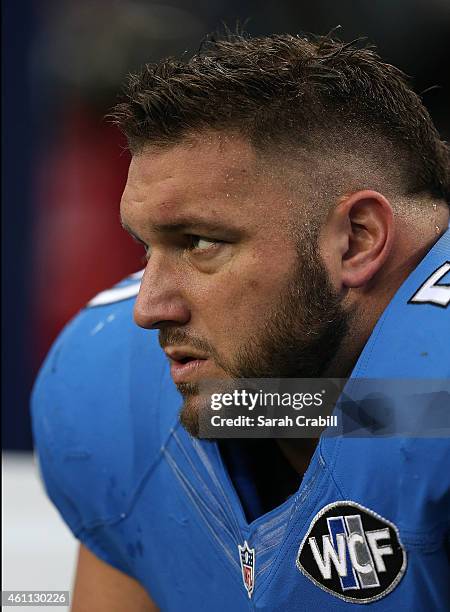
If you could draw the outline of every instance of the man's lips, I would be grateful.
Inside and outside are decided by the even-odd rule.
[[[173,381],[177,384],[183,382],[189,382],[189,379],[194,376],[207,360],[207,356],[202,356],[195,352],[189,349],[179,348],[169,348],[164,349],[164,350],[170,361],[170,370]]]
[[[207,360],[201,359],[194,359],[184,363],[175,361],[171,361],[170,371],[173,380],[175,384],[183,382],[189,382],[189,378],[195,377],[199,370],[206,361]]]

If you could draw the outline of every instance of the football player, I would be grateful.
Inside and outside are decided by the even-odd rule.
[[[295,611],[361,609],[369,602],[374,610],[444,610],[448,604],[449,443],[440,429],[433,436],[321,436],[319,443],[304,439],[206,441],[198,436],[204,407],[199,386],[207,379],[349,377],[347,392],[364,379],[379,379],[379,390],[386,390],[388,380],[437,380],[437,391],[419,398],[421,416],[449,409],[450,317],[449,155],[426,110],[398,70],[386,64],[370,49],[323,38],[283,36],[250,39],[235,35],[207,43],[190,61],[166,60],[131,76],[113,118],[128,138],[132,159],[121,206],[122,225],[145,247],[147,262],[142,278],[136,275],[95,298],[62,333],[43,366],[33,396],[34,431],[42,471],[48,493],[81,544],[72,606],[75,611],[291,610]]]

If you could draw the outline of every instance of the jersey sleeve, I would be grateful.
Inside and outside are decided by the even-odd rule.
[[[167,361],[159,346],[156,332],[143,330],[135,325],[132,318],[134,298],[123,291],[110,294],[105,296],[79,314],[63,331],[51,349],[40,371],[33,390],[31,405],[34,440],[41,473],[48,495],[75,536],[101,559],[131,576],[126,554],[118,543],[104,537],[105,527],[119,521],[131,511],[141,485],[158,459],[159,451],[177,414],[178,394],[170,386]],[[170,412],[165,405],[170,395],[174,409]],[[130,285],[125,282],[119,289]]]

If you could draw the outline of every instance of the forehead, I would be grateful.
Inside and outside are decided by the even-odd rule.
[[[149,147],[132,159],[129,178],[154,182],[182,176],[190,184],[206,184],[238,179],[247,174],[256,172],[258,165],[256,153],[250,143],[238,136],[218,134],[213,133],[193,138],[187,138],[171,147],[164,149]]]
[[[256,155],[249,143],[237,137],[218,135],[213,135],[186,141],[167,149],[148,148],[132,158],[124,198],[137,203],[152,199],[152,195],[157,193],[159,197],[169,196],[173,199],[190,194],[214,195],[223,191],[230,193],[242,192],[249,188],[249,183],[254,183],[258,166]]]
[[[218,220],[224,218],[244,224],[262,224],[274,217],[280,216],[290,200],[275,167],[263,162],[249,142],[239,136],[218,134],[214,133],[186,140],[165,150],[151,146],[133,157],[130,166],[127,184],[121,201],[121,214],[125,223],[143,225],[174,223],[179,217],[200,212]]]

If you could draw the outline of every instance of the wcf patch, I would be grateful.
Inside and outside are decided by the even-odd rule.
[[[338,501],[325,506],[314,518],[299,548],[296,563],[298,569],[318,586],[329,593],[348,602],[359,603],[369,603],[380,599],[389,593],[398,585],[406,570],[407,558],[396,526],[373,511],[352,501]]]

